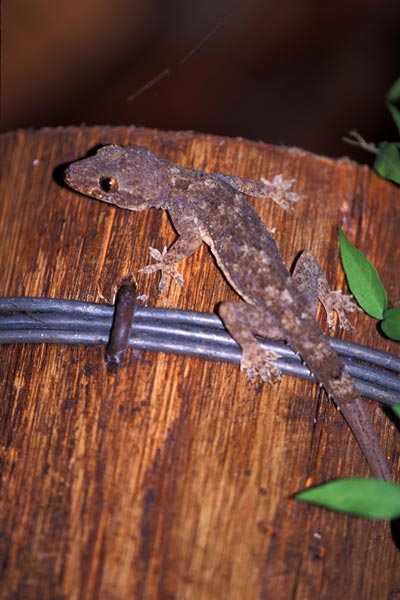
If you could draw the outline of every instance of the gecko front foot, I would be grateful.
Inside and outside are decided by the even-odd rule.
[[[300,196],[296,192],[290,191],[296,179],[287,180],[283,179],[282,175],[280,174],[275,176],[271,182],[264,178],[260,178],[265,187],[265,196],[269,198],[286,210],[292,210],[292,204],[297,202],[300,200]]]
[[[174,263],[168,263],[169,254],[165,246],[162,252],[150,246],[149,250],[151,257],[157,261],[156,263],[148,265],[138,271],[147,274],[151,274],[160,270],[162,274],[159,285],[158,286],[159,292],[164,292],[167,288],[169,276],[173,279],[173,281],[182,287],[184,287],[184,279],[178,271]]]
[[[272,384],[281,378],[281,373],[278,367],[272,362],[280,357],[275,352],[263,350],[256,342],[255,345],[251,344],[242,348],[242,353],[240,365],[241,370],[246,372],[247,377],[251,380],[255,379],[258,374],[264,382]]]

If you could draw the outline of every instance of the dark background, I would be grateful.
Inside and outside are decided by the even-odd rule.
[[[11,0],[2,2],[2,131],[21,128],[75,124],[133,125],[178,130],[187,129],[301,147],[317,153],[338,156],[346,154],[365,163],[369,161],[368,155],[343,143],[340,138],[354,127],[370,141],[393,140],[396,133],[384,105],[384,97],[389,87],[400,74],[398,55],[400,23],[400,0],[340,0],[336,2],[308,0]]]

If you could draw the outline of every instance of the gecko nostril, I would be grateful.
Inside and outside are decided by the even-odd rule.
[[[107,193],[112,193],[117,191],[118,189],[118,181],[117,179],[113,177],[106,176],[104,177],[100,177],[99,181],[99,185],[102,190]]]

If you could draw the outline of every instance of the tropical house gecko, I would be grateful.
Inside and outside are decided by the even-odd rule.
[[[258,181],[184,168],[158,156],[146,147],[135,146],[123,147],[112,145],[101,148],[94,156],[73,163],[65,170],[65,181],[75,190],[119,207],[136,211],[157,208],[167,210],[179,237],[168,250],[149,249],[156,262],[143,268],[144,273],[161,272],[159,291],[165,291],[170,276],[178,284],[183,285],[183,280],[176,267],[177,263],[191,255],[203,241],[210,247],[218,265],[233,288],[244,301],[243,303],[224,302],[220,305],[219,314],[225,325],[242,350],[241,367],[251,379],[258,374],[265,382],[281,376],[273,361],[277,355],[262,350],[254,335],[284,340],[299,354],[340,410],[350,427],[376,477],[390,480],[391,476],[384,454],[355,385],[337,353],[333,349],[314,318],[317,296],[326,309],[329,325],[333,323],[333,311],[337,311],[340,327],[348,328],[345,310],[354,310],[350,299],[339,292],[330,292],[322,272],[311,252],[306,252],[300,257],[293,278],[289,273],[273,238],[257,213],[243,195],[271,199],[286,208],[299,197],[291,189],[294,182],[277,175],[271,183],[265,180]]]

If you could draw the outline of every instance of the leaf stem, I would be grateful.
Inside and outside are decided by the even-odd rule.
[[[350,137],[343,137],[342,140],[352,145],[356,146],[376,155],[380,152],[377,147],[374,143],[368,143],[356,130],[352,130],[348,132]]]

